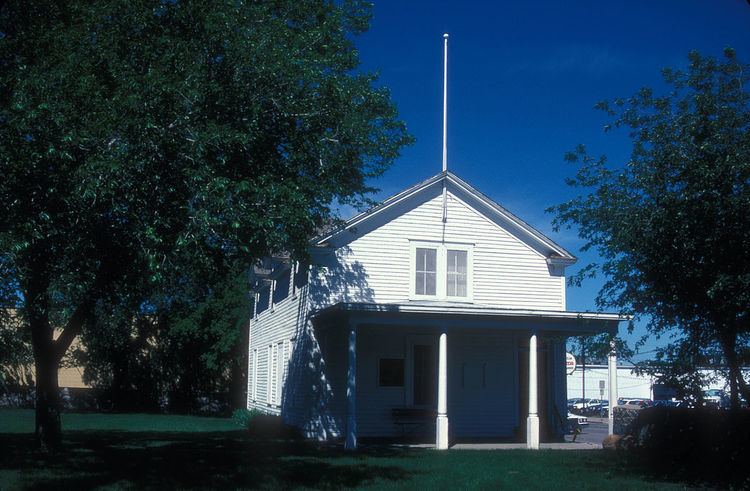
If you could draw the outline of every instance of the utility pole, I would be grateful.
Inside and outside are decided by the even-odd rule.
[[[582,376],[582,399],[583,397],[582,406],[584,410],[586,408],[585,385],[585,370],[586,366],[585,353],[585,337],[581,335],[580,339],[581,347],[581,354]]]

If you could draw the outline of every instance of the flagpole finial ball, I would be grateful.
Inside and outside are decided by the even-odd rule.
[[[448,33],[444,33],[443,37],[444,39],[448,39],[449,35]]]

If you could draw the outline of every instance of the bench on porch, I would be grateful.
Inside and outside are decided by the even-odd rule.
[[[394,407],[392,410],[392,419],[394,424],[401,426],[402,432],[402,437],[407,437],[406,428],[410,427],[414,430],[424,426],[435,422],[437,414],[435,410],[422,408],[410,407]]]

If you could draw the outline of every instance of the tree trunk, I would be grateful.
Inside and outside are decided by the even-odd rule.
[[[735,332],[730,332],[723,335],[721,339],[721,344],[729,371],[730,401],[730,407],[733,412],[737,412],[740,406],[739,399],[740,379],[742,375],[739,365],[736,349],[736,342],[737,336]]]
[[[35,362],[36,372],[36,403],[35,426],[35,436],[37,448],[47,451],[55,451],[59,449],[62,441],[60,412],[61,408],[61,403],[58,382],[58,368],[55,356],[38,356]],[[49,346],[51,352],[51,342]]]
[[[35,439],[37,447],[46,451],[56,451],[61,445],[60,398],[57,373],[59,361],[55,348],[54,331],[49,320],[49,299],[48,294],[49,280],[43,260],[40,255],[36,263],[38,269],[32,271],[24,288],[25,300],[25,314],[31,331],[32,345],[35,363]]]

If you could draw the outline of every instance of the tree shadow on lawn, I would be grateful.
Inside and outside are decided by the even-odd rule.
[[[0,471],[15,471],[21,480],[10,487],[84,489],[102,486],[134,486],[140,488],[240,487],[289,488],[299,487],[322,488],[356,487],[378,479],[397,482],[409,479],[414,473],[396,466],[374,465],[370,457],[408,456],[409,451],[382,447],[375,447],[352,454],[335,447],[319,446],[301,441],[250,439],[244,431],[233,432],[171,433],[93,432],[80,431],[65,433],[65,451],[54,456],[33,452],[33,436],[0,434]]]

